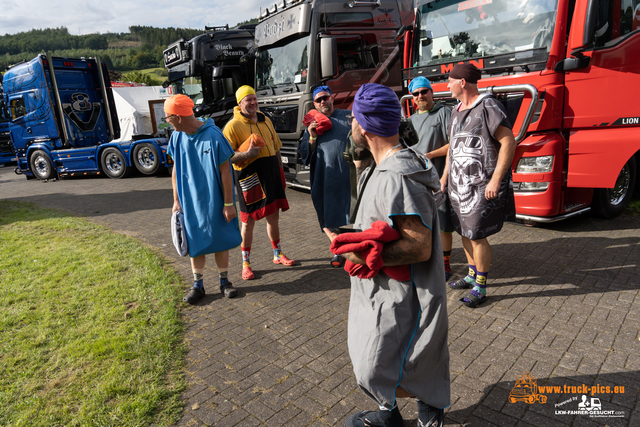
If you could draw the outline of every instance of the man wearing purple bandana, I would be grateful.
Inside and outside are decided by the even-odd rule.
[[[396,403],[396,398],[415,398],[418,408],[418,426],[442,427],[444,420],[444,410],[450,403],[449,355],[447,345],[448,323],[443,260],[439,255],[442,251],[436,203],[432,193],[440,188],[439,176],[432,164],[425,156],[404,145],[398,136],[402,108],[393,90],[378,84],[364,84],[357,92],[353,105],[352,132],[354,144],[369,149],[376,163],[365,170],[359,180],[358,189],[360,203],[354,225],[359,230],[369,230],[375,221],[384,221],[399,232],[400,239],[384,244],[382,258],[385,267],[409,265],[412,280],[399,281],[381,272],[369,280],[352,276],[348,326],[348,348],[357,381],[362,390],[378,404],[379,411],[365,411],[349,416],[345,421],[345,427],[404,427],[404,422]],[[362,253],[344,254],[352,263],[365,264]],[[324,230],[332,241],[337,236],[329,230]]]
[[[310,166],[311,196],[321,229],[326,227],[333,230],[341,226],[348,224],[351,199],[350,167],[343,155],[347,146],[347,139],[350,128],[347,118],[351,111],[334,108],[331,90],[328,86],[319,86],[313,91],[314,105],[316,110],[328,118],[331,122],[331,129],[324,131],[320,136],[316,130],[318,125],[316,121],[310,123],[301,140],[298,150],[305,165]],[[344,264],[344,258],[340,255],[335,255],[331,260],[331,265],[338,268]]]

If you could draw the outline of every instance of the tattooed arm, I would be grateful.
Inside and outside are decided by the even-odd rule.
[[[432,248],[432,237],[431,230],[423,224],[420,216],[416,215],[396,215],[392,217],[395,227],[401,233],[401,239],[385,244],[382,253],[382,258],[384,262],[384,266],[393,266],[417,263],[430,259]]]
[[[431,230],[422,223],[420,216],[416,215],[396,215],[392,217],[395,225],[401,235],[400,239],[385,244],[382,253],[382,258],[385,266],[393,266],[417,263],[425,261],[430,258],[432,249],[432,237]],[[345,258],[354,263],[364,265],[365,261],[360,255],[360,253],[351,252],[344,254]],[[337,235],[326,228],[325,228],[324,230],[332,242]]]

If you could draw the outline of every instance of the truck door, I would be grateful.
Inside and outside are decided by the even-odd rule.
[[[576,2],[569,38],[567,57],[580,56],[576,49],[583,48],[582,54],[589,59],[588,65],[565,72],[565,109],[563,127],[570,130],[567,186],[572,187],[597,188],[613,188],[622,169],[634,153],[640,149],[640,105],[632,94],[640,87],[640,54],[640,0],[600,0],[597,9],[589,2]],[[582,47],[589,36],[589,10],[596,17],[593,21],[594,42]]]
[[[16,148],[22,148],[26,141],[39,138],[46,139],[54,139],[58,137],[52,103],[49,97],[45,76],[43,70],[38,61],[32,61],[22,66],[16,67],[16,71],[7,72],[4,84],[11,117],[10,129],[13,136]]]

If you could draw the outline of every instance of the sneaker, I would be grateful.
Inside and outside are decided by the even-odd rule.
[[[444,409],[439,409],[431,406],[417,399],[418,413],[418,427],[442,427],[444,423]]]
[[[387,410],[371,411],[363,411],[345,418],[345,427],[404,427],[404,422],[396,405],[391,411]]]
[[[194,287],[193,286],[184,298],[183,296],[183,301],[190,304],[193,304],[202,298],[206,295],[205,290],[200,288]]]
[[[233,298],[237,296],[237,290],[233,287],[231,282],[227,282],[226,284],[222,285],[220,285],[220,292],[227,298]]]

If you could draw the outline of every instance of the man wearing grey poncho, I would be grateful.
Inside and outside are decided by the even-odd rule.
[[[431,194],[440,188],[439,178],[431,162],[411,148],[406,148],[399,139],[400,105],[397,97],[391,89],[377,84],[365,84],[358,91],[354,100],[352,130],[354,143],[370,150],[378,167],[366,169],[359,182],[360,203],[354,227],[367,231],[375,221],[384,221],[400,233],[400,239],[385,244],[381,254],[385,267],[409,265],[411,279],[406,281],[393,279],[381,271],[371,279],[351,278],[351,295],[348,326],[348,347],[357,381],[362,390],[379,404],[379,411],[365,411],[349,416],[345,422],[345,426],[369,426],[402,427],[404,423],[396,404],[396,397],[411,397],[417,400],[420,426],[442,426],[444,416],[443,408],[450,404],[449,355],[447,345],[448,321],[443,259],[439,256],[430,256],[442,253],[436,204]],[[363,265],[362,252],[345,254],[348,261]],[[325,229],[331,240],[337,236]]]

